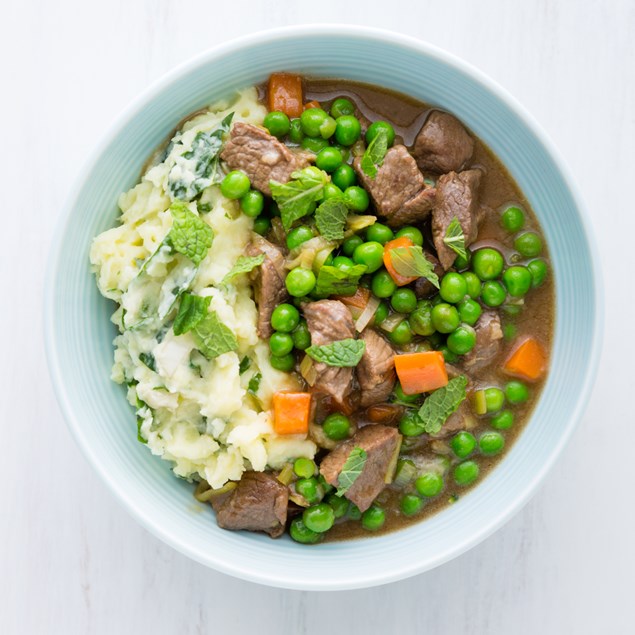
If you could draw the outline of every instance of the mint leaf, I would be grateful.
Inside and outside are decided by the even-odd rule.
[[[343,367],[353,367],[357,365],[361,359],[365,350],[365,342],[362,340],[357,340],[350,338],[319,346],[316,345],[308,347],[305,352],[312,358],[318,362],[322,362],[330,366]]]
[[[184,153],[177,159],[168,176],[168,191],[173,199],[191,201],[204,189],[213,184],[221,181],[223,176],[220,166],[220,153],[222,149],[225,135],[229,130],[234,113],[230,113],[222,121],[217,128],[209,132],[200,132],[195,136],[190,150]]]
[[[459,256],[467,260],[467,255],[465,243],[465,237],[460,223],[457,217],[454,217],[447,228],[443,242]]]
[[[206,256],[208,249],[212,246],[213,234],[211,227],[190,210],[185,203],[176,202],[171,205],[170,209],[173,219],[173,224],[167,238],[173,249],[189,258],[197,267]]]
[[[329,178],[327,174],[313,166],[294,172],[290,175],[292,180],[285,184],[274,181],[270,181],[272,196],[278,205],[280,211],[282,223],[285,230],[289,230],[295,221],[313,212],[317,203],[323,196],[324,187],[328,182]]]
[[[434,272],[434,267],[432,263],[428,261],[423,253],[422,247],[415,245],[407,247],[398,247],[390,249],[390,256],[393,267],[398,274],[405,277],[424,277],[430,281],[433,285],[439,288],[439,282],[438,277]]]
[[[379,168],[382,164],[388,149],[388,135],[386,129],[380,128],[375,136],[368,146],[361,160],[361,167],[364,173],[372,179],[375,179]]]
[[[349,490],[363,471],[367,458],[367,452],[356,445],[349,454],[337,479],[338,487],[336,495],[341,497]]]
[[[216,312],[211,311],[200,321],[193,327],[192,332],[193,336],[198,348],[205,357],[209,359],[213,359],[227,352],[234,351],[239,347],[235,336],[231,329],[221,322]]]
[[[316,294],[321,297],[327,297],[331,295],[352,295],[356,292],[360,278],[366,272],[367,268],[365,265],[355,265],[346,271],[330,265],[325,265],[320,268],[317,278],[316,287]]]
[[[141,352],[139,355],[139,360],[147,367],[151,370],[156,372],[156,366],[155,359],[152,353]]]
[[[248,385],[248,392],[254,395],[256,394],[259,388],[262,377],[261,373],[256,373],[250,378]]]
[[[449,416],[454,413],[466,398],[467,376],[461,375],[449,381],[447,385],[432,392],[425,400],[418,413],[418,417],[421,419],[424,431],[430,434],[434,434],[438,433]]]
[[[264,254],[260,254],[256,256],[240,256],[237,260],[232,268],[222,280],[222,284],[225,284],[231,281],[237,275],[250,272],[255,268],[261,265],[264,261]]]
[[[343,200],[336,198],[326,199],[315,211],[315,220],[317,228],[321,235],[327,240],[342,240],[344,237],[344,228],[348,214],[348,209]]]
[[[211,296],[203,297],[188,293],[185,293],[181,299],[179,309],[173,324],[173,330],[175,335],[181,335],[191,330],[207,315],[211,300]]]

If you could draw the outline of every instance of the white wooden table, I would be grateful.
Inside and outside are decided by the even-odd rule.
[[[0,327],[4,341],[0,371],[0,446],[2,473],[0,492],[0,634],[224,633],[247,634],[388,633],[562,634],[631,633],[635,558],[633,487],[635,480],[635,416],[631,408],[635,381],[628,358],[635,355],[633,317],[635,211],[632,190],[635,161],[635,3],[631,0],[450,0],[334,1],[293,2],[244,0],[240,3],[205,0],[56,0],[4,3],[0,40],[3,126],[0,176],[2,196],[0,267],[3,288]],[[473,62],[518,97],[551,134],[569,162],[592,211],[606,271],[606,338],[599,379],[582,425],[543,487],[520,514],[483,544],[441,568],[409,580],[372,590],[317,594],[272,589],[229,578],[188,560],[147,533],[115,502],[81,456],[65,428],[50,386],[41,335],[41,301],[49,238],[75,174],[102,131],[133,96],[169,68],[211,45],[258,29],[317,20],[382,26],[426,39]]]

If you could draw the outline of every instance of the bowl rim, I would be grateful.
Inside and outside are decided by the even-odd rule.
[[[597,374],[604,333],[603,279],[593,223],[571,171],[555,144],[536,120],[517,99],[482,71],[450,52],[417,38],[386,29],[344,24],[303,24],[263,30],[239,37],[205,50],[179,64],[154,81],[125,107],[102,134],[101,139],[87,156],[66,198],[52,239],[47,265],[43,309],[44,342],[49,371],[57,400],[68,428],[87,461],[127,511],[148,531],[184,555],[220,572],[253,582],[278,587],[302,590],[339,590],[371,587],[397,581],[437,567],[469,550],[487,538],[515,515],[531,498],[561,453],[581,419],[587,406]],[[521,488],[515,501],[483,524],[481,531],[467,537],[431,560],[411,563],[396,570],[381,570],[373,577],[357,578],[353,572],[347,577],[318,581],[302,580],[272,571],[266,574],[234,565],[229,558],[212,553],[202,553],[181,540],[179,536],[158,526],[138,509],[134,501],[128,498],[125,488],[112,479],[101,464],[96,449],[91,447],[82,433],[82,427],[76,417],[62,377],[58,347],[54,334],[54,316],[55,281],[63,250],[63,238],[71,219],[71,215],[85,182],[107,148],[129,121],[181,76],[211,62],[216,58],[271,41],[293,39],[299,36],[317,37],[332,36],[383,42],[434,58],[469,76],[482,85],[519,117],[554,161],[576,207],[592,261],[595,306],[591,355],[574,409],[568,418],[559,437],[542,466]]]

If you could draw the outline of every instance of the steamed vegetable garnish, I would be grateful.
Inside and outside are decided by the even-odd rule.
[[[341,497],[347,493],[361,474],[367,461],[368,456],[366,451],[359,447],[353,447],[344,464],[338,478],[338,487],[336,495]]]
[[[467,254],[465,244],[465,237],[460,223],[457,217],[454,217],[448,226],[444,237],[443,242],[459,256],[464,259],[467,259]]]
[[[222,121],[219,126],[209,132],[197,132],[190,149],[177,158],[168,176],[168,190],[172,198],[187,201],[191,201],[206,188],[222,180],[222,174],[219,161],[225,135],[229,130],[234,114],[230,113]]]
[[[272,180],[269,184],[273,198],[278,205],[284,229],[288,231],[294,222],[307,215],[313,213],[319,200],[323,197],[324,186],[328,183],[328,174],[312,166],[292,173],[290,182],[282,184]]]
[[[539,396],[547,369],[553,324],[553,276],[539,224],[504,168],[462,124],[449,113],[365,86],[360,94],[357,84],[275,73],[267,86],[240,91],[230,106],[226,101],[189,117],[163,152],[157,152],[136,187],[121,195],[119,224],[95,238],[90,255],[101,293],[119,304],[111,322],[118,327],[112,378],[124,386],[138,421],[129,430],[155,455],[170,461],[177,476],[195,482],[195,499],[213,507],[217,524],[225,530],[262,531],[275,538],[284,533],[301,545],[392,530],[424,519],[455,502],[506,454]]]
[[[311,346],[306,349],[306,353],[316,361],[325,363],[330,366],[345,367],[352,367],[357,366],[365,350],[365,342],[362,340],[357,340],[350,338],[319,346]]]

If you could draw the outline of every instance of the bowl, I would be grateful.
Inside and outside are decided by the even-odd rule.
[[[63,414],[84,455],[114,494],[143,526],[182,553],[219,571],[266,585],[312,590],[352,589],[386,583],[431,569],[466,551],[496,530],[526,503],[566,444],[580,417],[589,396],[601,346],[600,275],[586,212],[571,177],[554,146],[522,106],[479,71],[446,52],[410,37],[368,28],[329,25],[286,28],[247,36],[207,51],[167,74],[132,103],[109,129],[79,177],[62,214],[52,248],[45,302],[45,336],[51,375]],[[89,247],[93,237],[116,223],[118,195],[134,185],[148,156],[186,115],[237,89],[261,82],[274,70],[296,71],[308,75],[350,79],[378,84],[450,110],[469,126],[501,159],[524,192],[540,220],[550,248],[556,285],[557,313],[550,375],[532,418],[504,460],[485,480],[459,503],[420,523],[394,533],[357,540],[306,547],[285,538],[274,540],[262,535],[218,529],[210,508],[201,508],[192,497],[193,486],[173,476],[168,463],[153,456],[136,438],[131,421],[134,416],[122,388],[110,380],[115,329],[108,319],[115,306],[100,296],[89,267]]]

